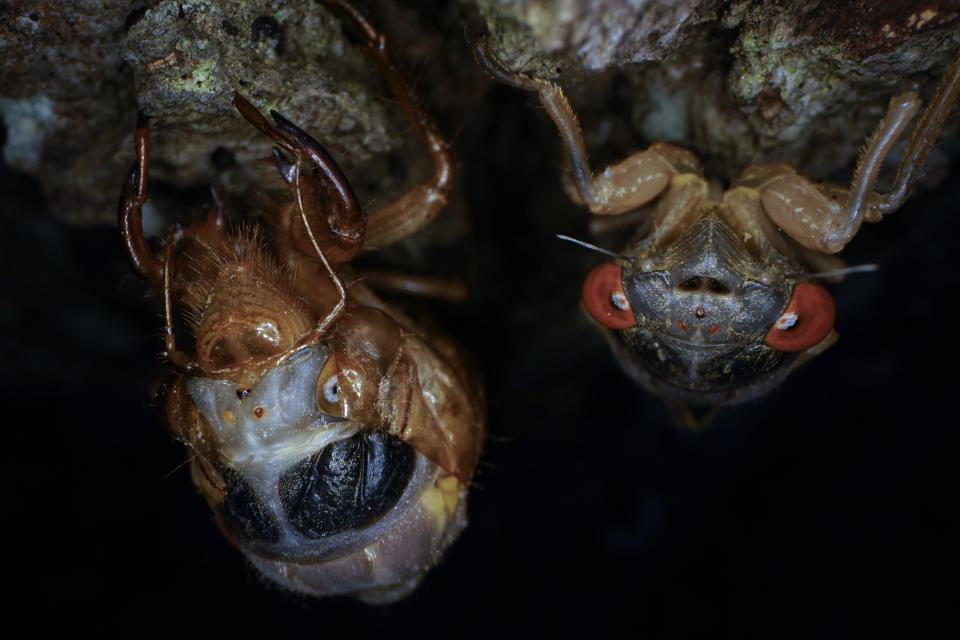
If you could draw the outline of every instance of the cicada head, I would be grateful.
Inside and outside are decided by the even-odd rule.
[[[782,380],[797,363],[799,354],[817,347],[831,332],[836,309],[828,293],[819,286],[784,276],[790,265],[771,263],[770,258],[750,252],[721,217],[708,214],[662,251],[640,246],[618,262],[599,265],[587,276],[583,291],[584,306],[596,321],[608,329],[608,338],[625,369],[643,385],[663,396],[691,406],[706,406],[739,402],[758,396]]]

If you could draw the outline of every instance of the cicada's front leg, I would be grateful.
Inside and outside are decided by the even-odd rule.
[[[699,162],[693,154],[681,148],[659,142],[644,150],[636,152],[596,174],[590,168],[582,132],[578,119],[560,86],[545,80],[533,78],[506,68],[491,51],[489,38],[485,36],[476,43],[474,50],[477,59],[495,79],[510,86],[537,93],[543,106],[555,124],[564,147],[574,190],[567,193],[572,199],[585,205],[594,215],[607,216],[626,214],[658,198],[651,221],[655,231],[651,239],[654,246],[666,246],[686,229],[689,224],[698,217],[709,190]]]
[[[291,157],[276,149],[274,154],[279,171],[296,196],[294,205],[283,212],[277,224],[289,244],[309,256],[322,252],[333,265],[346,262],[362,250],[371,250],[391,244],[412,235],[432,220],[446,204],[453,181],[453,162],[446,142],[420,104],[411,88],[392,60],[386,38],[354,7],[341,0],[326,0],[326,4],[337,9],[356,25],[363,37],[364,52],[375,63],[406,115],[411,126],[429,153],[434,164],[434,173],[392,202],[368,213],[361,208],[349,183],[331,156],[319,142],[275,111],[271,111],[272,124],[242,96],[235,95],[234,105],[250,123],[269,136]]]
[[[273,124],[240,94],[234,94],[234,105],[247,121],[274,140],[283,150],[294,157],[289,159],[280,149],[274,149],[274,155],[280,174],[292,190],[294,202],[284,209],[280,230],[284,235],[283,240],[298,248],[302,253],[316,257],[321,254],[334,265],[348,261],[360,251],[365,238],[368,217],[360,206],[349,182],[333,158],[317,140],[275,111],[270,111]]]

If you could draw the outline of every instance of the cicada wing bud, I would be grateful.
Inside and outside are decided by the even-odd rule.
[[[467,385],[454,368],[434,351],[416,334],[406,334],[404,338],[400,356],[389,377],[382,382],[380,401],[381,411],[392,431],[424,455],[466,485],[472,477],[480,451],[483,435],[483,414]]]

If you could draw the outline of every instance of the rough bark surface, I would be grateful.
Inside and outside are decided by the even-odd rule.
[[[194,204],[179,188],[212,183],[233,199],[250,198],[262,176],[250,169],[255,160],[269,156],[269,142],[241,118],[231,105],[233,91],[240,91],[264,112],[274,108],[324,141],[349,175],[362,198],[398,190],[411,172],[424,165],[407,125],[360,49],[345,38],[338,20],[317,3],[252,0],[225,6],[217,2],[158,1],[117,3],[108,10],[99,3],[73,3],[61,8],[39,8],[29,1],[0,4],[0,49],[4,66],[0,87],[0,112],[10,132],[4,158],[12,166],[40,177],[57,217],[79,224],[111,221],[115,214],[117,188],[132,159],[132,131],[138,109],[151,116],[152,154],[153,204],[175,210],[177,202]]]
[[[848,166],[884,111],[890,96],[917,85],[928,96],[960,43],[960,2],[953,0],[871,2],[863,0],[796,0],[723,2],[716,0],[623,0],[615,2],[577,2],[573,0],[477,0],[499,54],[509,68],[557,81],[569,89],[592,148],[615,145],[618,152],[659,139],[690,148],[702,157],[711,176],[727,180],[751,163],[788,160],[821,179]]]
[[[892,94],[916,84],[927,95],[960,41],[960,0],[901,1],[741,0],[617,0],[610,2],[567,0],[478,0],[428,7],[396,0],[367,7],[394,39],[401,60],[424,69],[428,100],[455,129],[479,94],[480,78],[467,52],[467,39],[485,27],[493,34],[497,52],[511,68],[559,81],[571,94],[597,162],[605,162],[658,138],[689,147],[703,158],[711,175],[727,180],[750,162],[792,160],[803,170],[824,178],[848,167]],[[246,169],[252,159],[265,157],[264,141],[237,116],[229,102],[237,89],[262,108],[276,108],[328,144],[365,200],[399,191],[423,165],[405,125],[361,52],[343,35],[337,20],[318,4],[273,0],[246,0],[226,8],[207,0],[38,3],[17,0],[0,3],[0,113],[10,133],[4,153],[7,164],[40,177],[56,216],[77,224],[112,220],[115,194],[131,155],[131,130],[138,108],[154,117],[154,177],[173,186],[216,184],[235,197],[249,198],[258,177]],[[164,202],[162,185],[155,204]]]

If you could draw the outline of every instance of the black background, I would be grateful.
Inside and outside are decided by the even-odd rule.
[[[915,635],[949,618],[956,605],[955,575],[947,559],[956,542],[957,363],[959,186],[953,177],[879,225],[867,225],[844,256],[852,263],[879,262],[879,273],[854,276],[835,288],[840,342],[762,400],[722,413],[710,431],[699,435],[675,430],[659,400],[641,392],[622,374],[578,306],[579,282],[596,257],[552,238],[560,232],[583,236],[584,215],[564,199],[555,175],[556,145],[548,123],[517,93],[496,87],[466,125],[455,143],[474,234],[456,259],[465,264],[474,296],[464,306],[424,303],[475,357],[486,385],[490,437],[470,500],[470,526],[414,595],[399,604],[374,609],[345,598],[311,600],[281,591],[262,580],[220,536],[205,505],[190,485],[183,447],[166,436],[149,392],[161,375],[158,305],[129,271],[115,228],[74,229],[52,220],[34,181],[7,168],[0,169],[0,233],[3,265],[2,330],[6,489],[9,502],[3,519],[14,606],[36,632],[93,630],[112,635],[219,633],[251,637],[326,637],[330,634],[478,638],[627,632],[646,637],[850,637],[880,630]],[[555,207],[556,217],[527,215]]]

